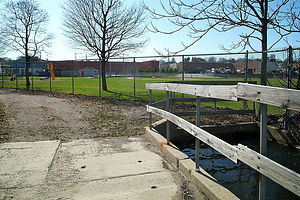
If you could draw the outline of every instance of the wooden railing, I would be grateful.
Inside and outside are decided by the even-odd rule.
[[[200,140],[218,151],[234,162],[236,163],[240,160],[263,175],[260,184],[260,199],[264,199],[265,195],[265,178],[266,176],[300,197],[300,175],[293,171],[271,160],[265,156],[266,152],[267,125],[266,121],[267,117],[267,105],[270,105],[300,112],[300,91],[289,89],[278,88],[244,83],[239,83],[236,85],[226,86],[204,85],[199,85],[183,82],[174,82],[170,83],[154,83],[146,84],[146,89],[150,90],[150,103],[147,107],[147,111],[150,112],[150,128],[152,125],[152,113],[167,119],[167,140],[170,144],[170,122],[174,123],[196,138],[196,167],[199,168],[199,142]],[[220,139],[206,131],[200,128],[200,117],[202,114],[200,105],[201,101],[201,97],[212,98],[234,101],[246,100],[247,101],[257,102],[261,104],[260,109],[261,116],[260,133],[260,154],[243,145],[234,146]],[[197,124],[195,125],[170,112],[170,97],[169,92],[173,92],[193,95],[197,96],[197,109],[196,107]],[[162,106],[162,102],[152,104],[152,90],[166,90],[166,110],[161,109],[156,106]]]

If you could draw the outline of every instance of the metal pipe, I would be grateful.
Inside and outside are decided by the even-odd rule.
[[[267,105],[265,104],[260,104],[260,154],[267,156]],[[259,189],[259,199],[265,199],[266,187],[266,178],[264,175],[260,174]]]
[[[151,107],[152,103],[152,90],[149,90],[149,104]],[[150,129],[152,129],[152,114],[150,111]]]
[[[167,120],[167,143],[170,144],[170,122],[171,121]],[[167,91],[166,94],[166,108],[169,113],[170,109],[170,105],[168,104],[170,104],[169,99],[169,91]]]
[[[3,63],[1,66],[2,74],[2,88],[4,88],[4,75],[3,71],[4,71],[3,67]]]
[[[292,79],[291,78],[291,68],[293,60],[292,52],[292,48],[293,47],[289,46],[288,51],[288,57],[287,74],[287,81],[286,88],[288,89],[290,88]],[[284,124],[284,128],[285,130],[289,130],[289,123],[290,111],[287,109],[285,109]]]
[[[16,62],[16,71],[14,79],[15,79],[16,83],[16,92],[18,88],[18,83],[17,74],[18,68],[18,64]]]
[[[31,61],[30,63],[32,76],[32,94],[34,94],[34,89],[33,76],[33,68],[31,64]]]
[[[199,96],[197,96],[197,103],[196,110],[197,108],[196,112],[197,116],[196,114],[196,124],[199,128],[200,127],[200,123],[201,115],[200,117],[201,111],[201,97]],[[199,156],[200,144],[200,140],[197,138],[196,137],[195,148],[196,151],[195,154],[196,170],[199,170]]]
[[[72,94],[74,94],[74,63],[72,59]],[[76,54],[75,53],[75,55],[76,55]]]
[[[99,97],[101,97],[101,60],[99,57]]]
[[[134,65],[136,65],[135,61],[135,57],[133,60],[134,70],[134,100],[136,100],[136,82],[135,77],[136,79],[135,75],[136,76],[135,72],[136,74],[136,66]]]

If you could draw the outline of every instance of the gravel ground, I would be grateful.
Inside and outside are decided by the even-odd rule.
[[[148,148],[163,157],[164,161],[171,167],[171,162],[144,134],[144,128],[149,122],[149,115],[146,111],[144,104],[135,101],[93,97],[82,95],[63,94],[57,93],[41,92],[35,91],[35,96],[27,92],[2,89],[0,92],[0,143],[9,142],[26,142],[56,140],[60,140],[65,143],[78,139],[100,138],[107,137],[115,137],[120,142],[128,140],[128,136],[132,136],[139,137],[146,142]],[[176,181],[180,186],[180,193],[173,199],[206,199],[202,192],[193,184],[185,180],[175,167],[172,167],[172,171],[177,174]],[[70,176],[70,174],[66,174],[63,176]],[[155,115],[153,119],[155,122]],[[67,171],[62,173],[68,173]]]

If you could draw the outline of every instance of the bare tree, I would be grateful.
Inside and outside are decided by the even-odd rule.
[[[64,9],[63,18],[64,34],[70,40],[71,44],[76,45],[81,48],[87,50],[101,59],[102,77],[102,84],[103,90],[107,90],[106,76],[105,72],[106,64],[109,58],[119,56],[128,51],[136,51],[145,46],[147,39],[143,39],[146,28],[143,26],[145,18],[145,12],[143,7],[134,5],[128,8],[124,6],[121,0],[66,0],[65,4],[61,7]]]
[[[50,41],[53,39],[54,35],[51,33],[47,33],[46,26],[49,21],[49,15],[45,10],[41,9],[39,4],[34,0],[21,0],[17,1],[8,1],[5,3],[5,7],[3,11],[3,22],[1,28],[1,34],[2,38],[1,43],[5,47],[7,51],[15,51],[20,53],[26,57],[26,68],[25,72],[26,78],[26,88],[28,91],[30,83],[29,78],[30,59],[34,57],[39,53],[45,51],[45,49],[51,45]]]
[[[245,50],[246,47],[250,47],[253,51],[259,51],[252,46],[252,41],[257,40],[261,42],[262,61],[261,80],[261,85],[266,85],[267,50],[271,49],[277,43],[288,35],[294,32],[299,32],[299,17],[300,9],[297,5],[297,0],[292,1],[286,0],[233,0],[229,1],[223,0],[200,0],[195,3],[185,3],[184,0],[169,0],[167,5],[161,2],[162,12],[160,13],[145,4],[144,5],[151,14],[151,17],[158,20],[167,18],[176,28],[173,30],[163,30],[157,27],[153,22],[149,30],[155,32],[167,34],[171,34],[180,31],[185,28],[188,28],[190,32],[188,36],[192,38],[193,42],[187,45],[183,44],[183,47],[182,51],[193,45],[211,31],[226,32],[239,27],[247,28],[248,33],[242,33],[239,35],[240,41],[234,44],[229,48],[220,47],[224,50],[231,51],[229,50],[236,49]],[[276,33],[278,37],[272,44],[268,46],[268,30]]]

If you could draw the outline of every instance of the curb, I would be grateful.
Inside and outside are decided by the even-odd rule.
[[[217,180],[200,167],[200,169],[196,171],[196,166],[195,162],[190,159],[187,155],[180,151],[181,150],[172,144],[168,145],[166,139],[157,131],[153,128],[151,130],[148,126],[145,128],[145,132],[148,138],[149,138],[160,148],[162,152],[166,154],[172,162],[179,170],[185,177],[188,180],[197,185],[202,192],[210,199],[220,199],[229,200],[240,199],[237,197],[227,189],[219,184],[218,184]],[[161,122],[160,121],[153,124],[153,127]]]

